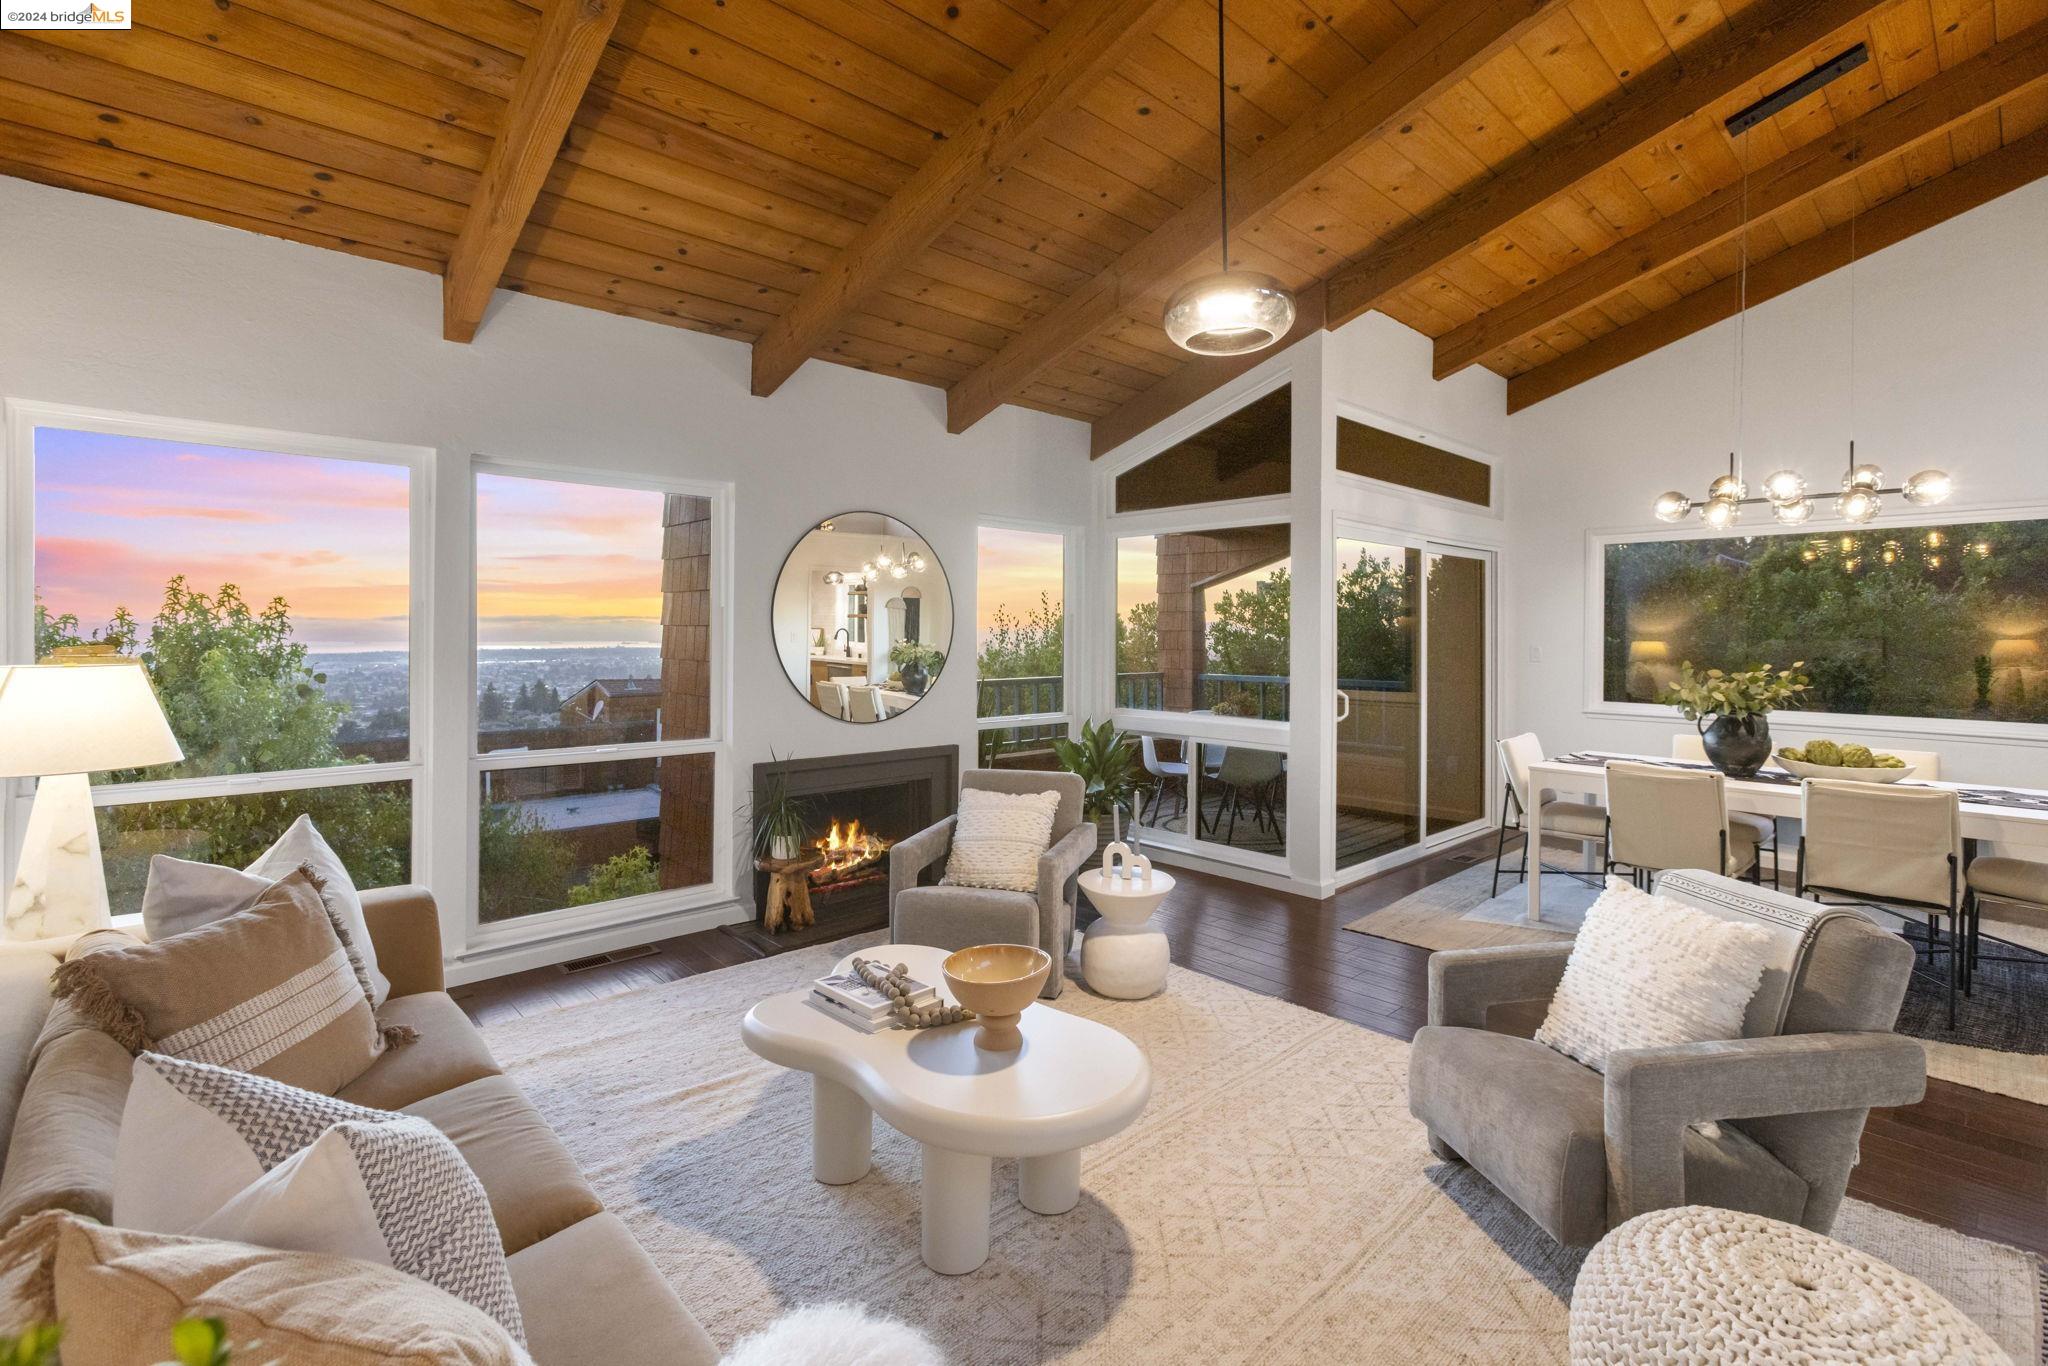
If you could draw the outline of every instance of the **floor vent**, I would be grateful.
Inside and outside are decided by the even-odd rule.
[[[559,965],[563,974],[574,973],[655,955],[659,951],[654,945],[641,945],[631,948],[597,954],[570,960]]]

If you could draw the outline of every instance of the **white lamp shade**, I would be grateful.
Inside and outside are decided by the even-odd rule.
[[[138,661],[112,656],[98,659],[11,667],[0,678],[0,778],[100,772],[175,762],[184,757],[146,673]]]

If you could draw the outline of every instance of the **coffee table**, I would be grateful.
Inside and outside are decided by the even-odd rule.
[[[1026,1208],[1043,1215],[1066,1214],[1079,1200],[1080,1149],[1119,1133],[1141,1113],[1150,1093],[1150,1066],[1144,1052],[1117,1031],[1037,1001],[1021,1015],[1022,1049],[995,1055],[975,1048],[976,1023],[918,1031],[888,1030],[866,1035],[809,1003],[809,986],[760,1001],[745,1017],[741,1030],[748,1049],[770,1062],[813,1074],[813,1175],[822,1184],[848,1184],[868,1174],[875,1114],[922,1146],[922,1254],[928,1267],[943,1274],[963,1274],[978,1268],[988,1256],[991,1168],[995,1157],[1020,1158],[1019,1199]],[[858,955],[906,967],[950,1001],[940,968],[947,951],[923,946],[880,945]],[[851,954],[834,971],[848,969]]]

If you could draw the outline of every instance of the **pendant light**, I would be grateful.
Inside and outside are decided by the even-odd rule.
[[[1200,355],[1237,355],[1264,349],[1284,337],[1295,321],[1296,307],[1292,294],[1271,277],[1257,272],[1231,270],[1228,241],[1228,200],[1224,0],[1217,0],[1217,81],[1221,271],[1188,283],[1171,297],[1164,312],[1163,325],[1169,339],[1182,348]]]

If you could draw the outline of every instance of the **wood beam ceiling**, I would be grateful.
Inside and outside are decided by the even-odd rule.
[[[1384,54],[1233,169],[1229,217],[1234,229],[1250,230],[1321,175],[1467,77],[1560,4],[1562,0],[1448,0],[1418,27],[1400,38]],[[948,430],[961,433],[1011,398],[1126,309],[1151,295],[1215,246],[1218,206],[1210,195],[1196,197],[948,390]]]
[[[1853,255],[1880,250],[2048,175],[2048,129],[2042,129],[1960,166],[1823,233],[1751,266],[1746,297],[1752,307],[1849,264]],[[1515,413],[1735,315],[1744,303],[1740,279],[1732,275],[1509,381],[1508,412]]]
[[[1746,219],[1755,224],[1855,176],[1868,166],[1909,151],[2022,92],[2048,84],[2048,22],[2043,22],[1910,90],[1851,123],[1753,172],[1748,187],[1732,185],[1532,288],[1437,339],[1435,350],[1435,377],[1443,379],[1679,263],[1738,236]]]
[[[473,339],[493,292],[501,278],[617,22],[624,0],[548,0],[534,41],[527,54],[448,261],[443,280],[444,338],[465,343]]]
[[[847,316],[927,248],[965,212],[1055,120],[1069,112],[1179,0],[1083,0],[1027,53],[996,89],[895,194],[753,345],[752,393],[769,396],[846,323]]]
[[[1788,4],[1759,4],[1737,19],[1707,52],[1686,55],[1637,81],[1600,116],[1582,121],[1561,138],[1531,149],[1513,168],[1477,186],[1396,239],[1330,275],[1327,327],[1337,328],[1412,285],[1583,180],[1816,47],[1848,44],[1882,0],[1796,0]]]

